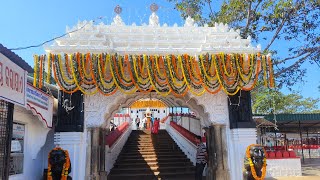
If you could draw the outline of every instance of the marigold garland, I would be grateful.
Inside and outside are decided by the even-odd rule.
[[[61,174],[61,180],[67,180],[67,178],[69,174],[69,169],[71,166],[70,158],[69,154],[67,150],[63,150],[61,147],[57,147],[55,148],[54,148],[49,152],[48,157],[48,167],[47,180],[53,180],[52,177],[52,170],[51,172],[52,165],[50,163],[50,155],[52,151],[61,150],[65,153],[65,163],[63,164],[63,168]]]
[[[164,96],[172,93],[176,96],[183,96],[189,91],[194,94],[199,96],[206,92],[214,94],[222,89],[227,95],[235,95],[240,89],[249,91],[255,86],[260,70],[263,69],[263,78],[266,87],[274,87],[273,71],[271,58],[259,54],[226,54],[222,53],[216,54],[206,54],[200,55],[197,59],[193,56],[185,55],[168,55],[164,56],[152,55],[133,55],[74,53],[76,54],[55,55],[49,54],[48,57],[42,56],[35,56],[34,61],[35,63],[34,86],[42,86],[44,79],[44,73],[45,67],[44,63],[48,63],[47,69],[47,73],[50,78],[52,72],[57,83],[62,90],[67,93],[72,93],[80,89],[83,93],[88,95],[99,92],[107,96],[115,93],[118,89],[124,93],[131,94],[138,92],[147,93],[153,90]],[[47,78],[47,82],[51,81]]]
[[[266,169],[267,164],[266,161],[266,157],[264,156],[263,162],[262,173],[261,177],[258,177],[255,170],[254,166],[254,162],[253,164],[250,154],[250,148],[254,146],[261,146],[257,144],[252,144],[248,146],[246,150],[246,158],[248,158],[250,167],[252,174],[253,178],[256,180],[264,180],[264,179],[266,175],[266,171],[267,167]],[[265,155],[266,153],[266,152],[264,148],[263,149]]]
[[[37,73],[38,65],[37,67],[38,63],[38,57],[36,54],[34,57],[34,73],[33,86],[36,87],[37,87]]]

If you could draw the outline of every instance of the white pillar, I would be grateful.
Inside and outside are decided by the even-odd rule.
[[[242,177],[244,162],[244,160],[246,149],[250,144],[256,144],[257,137],[256,130],[255,128],[240,128],[238,129],[231,129],[229,132],[230,141],[229,142],[229,162],[230,170],[231,180],[243,180],[243,175]]]

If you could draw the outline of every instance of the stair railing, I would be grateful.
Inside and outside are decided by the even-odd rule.
[[[175,142],[189,159],[190,159],[193,164],[196,165],[196,154],[197,150],[196,149],[197,147],[194,142],[193,143],[189,137],[189,139],[186,137],[173,127],[172,128],[172,124],[177,124],[173,122],[172,122],[166,126],[166,129],[168,133],[172,138]]]
[[[129,125],[127,129],[123,131],[123,132],[119,138],[109,147],[109,145],[106,145],[105,171],[108,173],[110,173],[110,171],[113,167],[116,161],[116,160],[127,140],[132,131],[132,123],[129,123]]]

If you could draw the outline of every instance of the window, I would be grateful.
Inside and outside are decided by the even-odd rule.
[[[165,113],[165,110],[163,110],[163,113]]]
[[[13,123],[13,129],[11,145],[10,165],[9,175],[19,174],[23,173],[23,169],[24,153],[24,145],[25,129],[25,125],[17,123]]]

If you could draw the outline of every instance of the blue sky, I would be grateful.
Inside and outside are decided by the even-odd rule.
[[[106,24],[110,24],[115,14],[113,11],[114,7],[119,4],[123,10],[121,16],[126,24],[130,24],[135,23],[139,25],[143,23],[148,23],[148,19],[150,14],[149,6],[155,1],[160,7],[157,13],[161,24],[167,23],[170,27],[175,23],[182,25],[184,21],[180,18],[180,14],[175,10],[173,5],[164,0],[153,1],[143,0],[134,0],[129,1],[121,0],[80,0],[76,1],[64,0],[47,1],[33,0],[8,0],[1,2],[0,20],[1,24],[0,29],[0,43],[9,48],[14,48],[40,44],[45,41],[65,33],[66,25],[71,27],[77,24],[78,20],[93,20],[99,17],[105,17],[101,20]],[[316,98],[320,98],[320,92],[317,87],[320,83],[320,67],[306,63],[303,66],[309,69],[304,83],[295,84],[294,89],[300,91],[303,96]],[[33,54],[44,54],[43,47],[24,50],[13,51],[20,56],[33,67]],[[275,44],[274,48],[283,49],[283,44]],[[284,89],[282,90],[285,94],[289,94],[288,90]],[[263,49],[265,43],[261,42]]]

